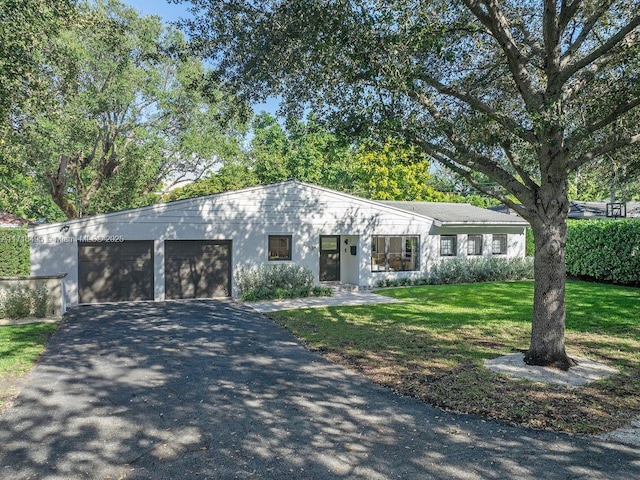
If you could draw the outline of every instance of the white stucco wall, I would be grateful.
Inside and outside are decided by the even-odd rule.
[[[78,253],[77,240],[154,240],[154,295],[156,300],[164,300],[164,240],[232,240],[232,262],[234,271],[241,266],[256,267],[265,263],[274,264],[267,260],[268,235],[292,235],[292,263],[309,267],[317,280],[319,276],[319,235],[341,235],[341,281],[373,287],[379,279],[388,276],[422,277],[431,265],[439,260],[439,233],[430,219],[347,195],[297,182],[284,183],[186,200],[56,224],[39,226],[30,229],[32,275],[68,274],[65,280],[70,306],[78,303]],[[420,239],[420,272],[375,273],[371,271],[371,235],[418,235]],[[524,255],[524,229],[509,227],[510,256]],[[488,247],[491,233],[503,233],[483,226]],[[351,256],[349,246],[357,245],[357,254]],[[237,295],[236,284],[232,281],[232,295]],[[462,248],[460,238],[457,247]]]

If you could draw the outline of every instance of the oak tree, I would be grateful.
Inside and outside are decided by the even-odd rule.
[[[220,80],[248,99],[259,100],[268,95],[282,95],[284,109],[298,115],[311,108],[330,124],[355,132],[375,129],[387,135],[391,132],[403,136],[438,161],[474,183],[474,172],[479,172],[495,182],[496,188],[474,185],[510,206],[530,223],[535,237],[535,285],[531,343],[525,358],[526,363],[567,368],[572,364],[565,351],[565,276],[564,253],[567,231],[568,177],[580,167],[619,150],[633,147],[640,139],[637,123],[632,121],[640,103],[640,3],[634,0],[394,0],[390,1],[326,0],[253,1],[249,0],[189,0],[195,17],[184,22],[194,40],[194,45],[216,65]]]

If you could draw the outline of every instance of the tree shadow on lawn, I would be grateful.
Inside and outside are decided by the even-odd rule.
[[[460,412],[477,414],[487,418],[497,418],[529,427],[593,434],[608,431],[623,426],[640,413],[640,362],[636,352],[640,350],[640,342],[612,336],[580,334],[568,334],[570,356],[589,356],[598,361],[608,361],[620,369],[621,373],[605,380],[574,389],[514,380],[488,371],[481,360],[527,349],[531,324],[501,320],[481,322],[466,321],[470,316],[458,315],[455,328],[445,324],[430,310],[426,319],[414,306],[405,306],[402,314],[397,305],[378,305],[374,307],[339,307],[293,311],[273,314],[274,318],[333,360],[358,371],[375,382],[389,387],[403,394],[415,397],[434,405]]]
[[[451,415],[409,398],[395,396],[302,347],[291,335],[265,317],[232,302],[196,301],[92,306],[74,308],[51,339],[43,357],[29,378],[15,406],[0,418],[0,470],[4,478],[128,478],[262,478],[269,479],[302,478],[568,478],[578,474],[606,479],[612,471],[629,479],[640,475],[637,449],[549,432],[522,430],[466,416]]]

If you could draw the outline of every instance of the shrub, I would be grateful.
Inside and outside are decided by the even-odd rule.
[[[529,279],[533,278],[533,258],[517,258],[508,259],[494,258],[468,259],[457,259],[443,260],[432,269],[428,278],[428,284],[449,284],[506,281]]]
[[[414,279],[405,278],[391,279],[382,279],[377,282],[377,287],[393,287],[409,285],[417,286],[422,285],[449,284],[507,281],[521,280],[533,278],[533,259],[529,257],[523,259],[519,258],[506,259],[500,258],[460,259],[453,259],[443,260],[432,268],[428,276]]]
[[[301,287],[290,289],[281,288],[271,289],[258,288],[244,292],[240,295],[241,300],[250,302],[263,300],[267,300],[291,298],[301,298],[313,296],[317,297],[328,296],[332,296],[333,292],[331,288],[327,287],[317,286],[312,287],[308,286]]]
[[[333,295],[333,291],[330,287],[314,286],[311,290],[313,296],[320,297],[327,296],[331,296]]]
[[[26,228],[0,228],[0,276],[25,276],[30,274],[30,253],[27,232]]]
[[[273,299],[296,298],[314,296],[331,296],[333,292],[329,287],[313,286],[313,275],[310,269],[292,264],[283,264],[281,265],[263,265],[258,268],[240,268],[236,273],[235,277],[241,299],[245,301],[255,301]]]
[[[566,247],[566,258],[567,274],[576,277],[586,277],[594,280],[631,285],[640,285],[640,220],[583,220],[569,222],[568,236]]]
[[[310,287],[313,285],[313,275],[311,271],[308,267],[303,267],[293,264],[282,264],[280,265],[262,265],[257,268],[250,268],[242,267],[236,271],[235,277],[240,295],[248,291],[265,289],[269,290],[284,289],[296,289],[307,286]]]
[[[0,317],[12,319],[33,316],[40,318],[45,317],[47,312],[48,294],[47,288],[43,286],[33,289],[18,286],[11,288],[0,293]]]

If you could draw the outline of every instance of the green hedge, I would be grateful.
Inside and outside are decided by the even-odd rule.
[[[532,227],[526,227],[526,256],[529,257],[533,257],[535,254],[535,246],[533,232],[531,228]]]
[[[0,276],[25,276],[30,274],[30,255],[27,231],[25,228],[0,228]]]
[[[568,235],[566,249],[566,258],[567,274],[571,276],[621,284],[634,285],[640,285],[640,220],[583,220],[569,222]]]
[[[377,287],[391,287],[416,285],[429,285],[511,281],[533,279],[533,259],[529,257],[505,259],[500,258],[458,259],[443,260],[432,268],[427,277],[415,278],[384,279],[377,282]]]

